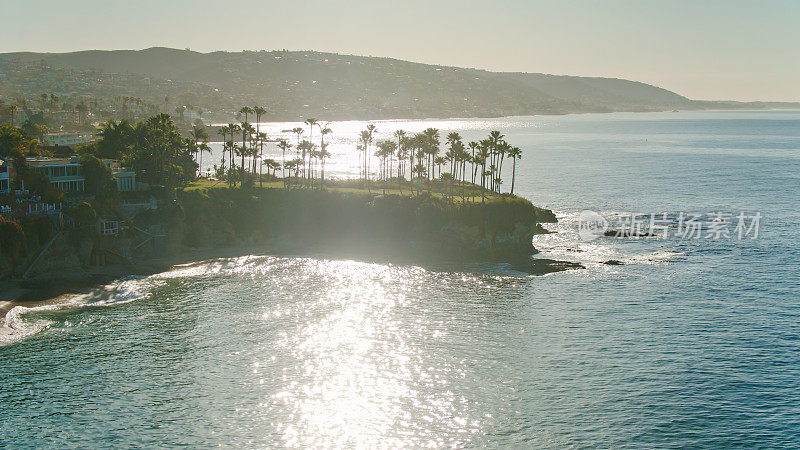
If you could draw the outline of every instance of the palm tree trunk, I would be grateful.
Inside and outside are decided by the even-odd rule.
[[[307,175],[307,186],[309,185],[310,179],[310,173],[311,167],[310,167],[312,160],[312,156],[313,155],[309,154],[309,166],[308,170],[309,172]],[[310,125],[310,129],[309,142],[313,143],[313,125]],[[311,145],[309,151],[313,151],[313,145]]]
[[[500,158],[498,176],[499,179],[502,180],[502,171],[504,158],[503,155],[500,155]],[[498,184],[497,189],[498,193],[500,193],[501,185],[502,184]]]
[[[482,165],[481,193],[482,195],[482,204],[485,203],[485,176],[486,178],[485,161]]]
[[[241,176],[240,180],[241,184],[240,187],[244,189],[244,179],[245,175],[244,162],[246,150],[245,131],[243,131],[242,139],[241,158]]]
[[[516,157],[514,157],[512,169],[512,182],[511,189],[510,193],[513,195],[514,194],[515,176],[516,161]]]
[[[229,185],[232,187],[235,180],[234,161],[234,140],[235,138],[232,132],[231,137],[231,143],[229,157],[229,170],[230,174],[229,179]]]
[[[263,187],[262,171],[263,165],[263,140],[260,144],[260,149],[258,162],[259,182],[259,188]]]
[[[411,191],[412,197],[413,195],[413,163],[414,159],[413,152],[414,148],[410,148],[409,151],[409,187]]]

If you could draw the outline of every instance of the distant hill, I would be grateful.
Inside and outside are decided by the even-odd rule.
[[[661,88],[629,80],[522,73],[491,72],[483,70],[422,64],[386,58],[356,56],[308,51],[236,52],[203,53],[166,48],[151,48],[146,50],[90,51],[57,54],[39,53],[0,53],[0,84],[4,68],[25,66],[28,73],[42,70],[40,76],[17,77],[13,84],[7,76],[1,95],[30,95],[47,88],[63,95],[135,95],[157,99],[172,96],[173,103],[183,101],[200,105],[213,115],[229,114],[239,105],[263,104],[271,111],[269,119],[291,120],[311,116],[323,119],[425,118],[436,117],[487,117],[517,115],[629,111],[655,111],[720,107],[735,107],[740,104],[721,102],[698,102]],[[74,73],[110,74],[113,87],[108,87],[109,80],[76,82]],[[71,78],[73,83],[67,84],[59,78]]]

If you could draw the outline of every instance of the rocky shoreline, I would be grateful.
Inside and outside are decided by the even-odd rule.
[[[86,293],[128,276],[148,276],[168,271],[179,265],[192,264],[215,259],[240,257],[250,255],[265,255],[295,257],[317,257],[337,259],[357,259],[369,262],[401,264],[408,264],[454,268],[468,261],[450,261],[438,258],[429,258],[422,260],[410,258],[406,254],[396,258],[388,258],[385,254],[362,255],[302,250],[300,245],[291,245],[284,242],[273,242],[256,248],[252,246],[241,246],[221,248],[186,248],[182,251],[167,257],[153,258],[130,264],[114,264],[98,267],[42,273],[28,279],[10,279],[0,280],[0,331],[5,324],[5,314],[15,306],[40,306],[58,303],[63,296]],[[507,261],[513,269],[532,275],[545,275],[551,273],[585,268],[578,263],[533,257],[531,254],[515,260]]]
[[[0,282],[0,303],[6,311],[16,304],[45,301],[65,294],[80,293],[131,275],[145,276],[167,271],[174,266],[213,259],[254,255],[355,259],[371,262],[457,268],[465,263],[507,263],[515,270],[534,275],[583,268],[580,264],[534,257],[533,236],[545,232],[540,222],[556,222],[552,211],[534,207],[526,200],[515,197],[491,204],[458,206],[437,199],[401,198],[378,199],[371,196],[334,194],[323,192],[265,192],[260,195],[224,189],[181,193],[175,202],[136,217],[129,227],[129,232],[113,238],[101,237],[79,230],[64,234],[48,244],[35,267],[18,271],[15,278],[8,276]],[[161,229],[163,240],[144,240],[132,230]]]

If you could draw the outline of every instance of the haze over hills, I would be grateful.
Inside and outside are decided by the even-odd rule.
[[[488,117],[518,115],[744,107],[793,106],[798,104],[711,102],[695,101],[661,88],[638,82],[619,79],[499,72],[422,64],[387,58],[368,57],[306,51],[217,52],[206,53],[164,48],[151,48],[146,50],[86,51],[70,53],[0,53],[0,96],[11,98],[53,92],[62,97],[91,96],[134,96],[170,110],[177,105],[190,105],[203,108],[209,118],[225,119],[243,104],[266,104],[270,112],[266,120],[296,120],[306,116],[329,120],[397,118],[464,117]]]

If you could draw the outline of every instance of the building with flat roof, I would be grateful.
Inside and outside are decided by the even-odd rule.
[[[91,135],[71,132],[57,132],[53,133],[44,134],[44,144],[50,146],[60,146],[73,148],[78,145],[90,142],[91,140]]]
[[[26,158],[26,162],[30,170],[46,175],[54,186],[66,193],[84,193],[85,179],[82,173],[82,166],[79,161],[77,156],[67,158],[33,157]]]
[[[117,183],[118,191],[123,192],[132,191],[136,190],[135,172],[127,168],[121,166],[120,162],[118,160],[106,159],[102,159],[104,164],[111,169],[113,176]]]

